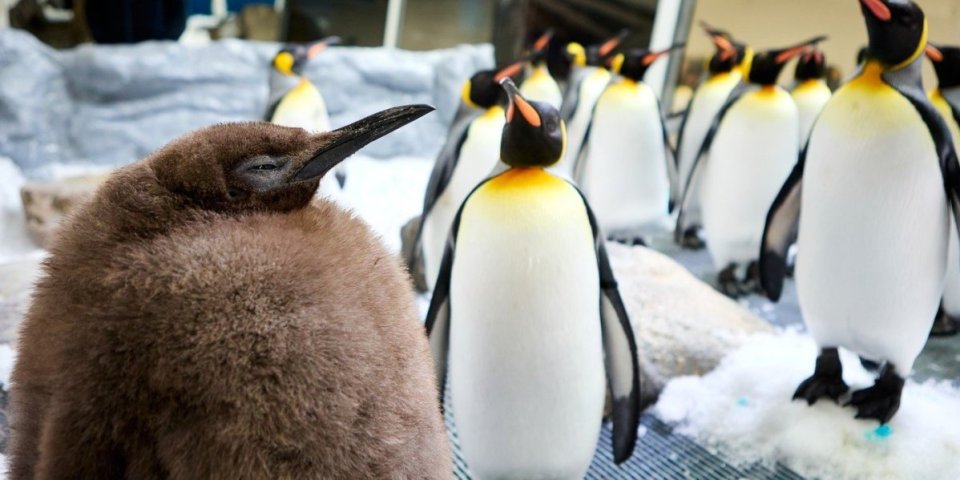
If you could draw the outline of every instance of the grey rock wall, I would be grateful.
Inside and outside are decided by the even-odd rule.
[[[51,163],[86,163],[118,166],[138,159],[172,139],[198,127],[226,121],[260,120],[267,107],[268,67],[278,44],[227,40],[200,47],[153,41],[129,46],[104,46],[84,45],[72,50],[54,51],[23,31],[0,29],[0,155],[12,158],[29,177],[42,176],[43,167]],[[494,65],[491,45],[464,45],[449,49],[423,52],[370,48],[332,48],[322,53],[308,67],[305,74],[319,87],[326,100],[334,128],[384,108],[406,103],[426,103],[436,106],[438,111],[365,148],[365,153],[378,157],[405,155],[435,155],[445,138],[447,126],[455,113],[462,82],[477,70]]]

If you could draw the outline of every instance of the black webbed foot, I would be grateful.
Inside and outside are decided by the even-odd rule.
[[[838,349],[834,348],[824,348],[817,358],[815,371],[813,375],[802,382],[798,387],[793,396],[793,400],[803,399],[811,406],[821,397],[831,398],[835,403],[839,403],[839,397],[849,390],[842,378],[842,366],[840,362]]]
[[[862,366],[868,371],[875,372],[879,370],[881,366],[881,363],[868,359],[860,355],[859,359]]]
[[[901,396],[905,381],[902,377],[897,374],[893,365],[888,363],[883,368],[874,385],[871,387],[854,392],[846,405],[851,405],[856,407],[858,411],[856,417],[858,419],[876,419],[882,424],[887,423],[899,409]]]
[[[647,246],[647,244],[642,236],[636,235],[614,235],[616,234],[608,236],[608,240],[614,242],[629,246]]]
[[[736,274],[736,264],[730,264],[718,273],[718,280],[719,290],[725,295],[732,298],[736,298],[740,296],[744,293],[741,287],[741,283]]]
[[[700,250],[705,248],[705,243],[699,234],[699,228],[695,227],[690,227],[684,231],[680,240],[680,246],[685,249],[694,250]]]
[[[938,311],[935,321],[931,329],[930,336],[936,336],[943,337],[956,335],[958,332],[958,319],[955,318],[946,313],[941,306],[941,307]]]
[[[741,287],[742,293],[756,293],[761,294],[763,293],[760,282],[760,276],[759,261],[752,261],[748,266],[746,272],[746,277]]]

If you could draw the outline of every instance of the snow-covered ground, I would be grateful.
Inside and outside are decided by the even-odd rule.
[[[804,401],[790,401],[795,388],[813,372],[816,348],[809,336],[788,330],[776,336],[759,335],[739,350],[729,355],[716,370],[702,377],[682,377],[670,382],[653,411],[660,419],[678,425],[677,431],[741,464],[780,462],[805,477],[842,480],[851,479],[960,479],[960,393],[947,382],[907,382],[899,411],[888,426],[879,427],[877,421],[854,420],[855,411],[822,399],[810,408]],[[856,356],[848,352],[841,352],[845,380],[853,390],[873,385],[873,376],[861,367]]]

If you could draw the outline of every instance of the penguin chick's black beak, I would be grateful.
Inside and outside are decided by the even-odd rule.
[[[388,109],[371,115],[351,124],[321,135],[334,137],[332,141],[327,143],[308,160],[293,177],[292,181],[296,182],[310,180],[320,177],[345,159],[373,141],[409,123],[434,110],[433,106],[423,105],[408,105]]]
[[[878,20],[886,22],[892,20],[892,12],[887,4],[882,0],[859,0],[871,13]]]
[[[339,45],[342,41],[340,37],[336,36],[331,36],[323,39],[311,45],[308,50],[307,55],[308,60],[312,59],[324,50],[330,46]]]
[[[775,61],[779,64],[784,64],[810,47],[818,44],[824,41],[829,37],[826,36],[819,36],[794,46],[783,49],[776,53]]]
[[[508,76],[499,81],[501,85],[507,93],[510,104],[506,113],[506,119],[507,123],[511,123],[515,116],[515,112],[519,111],[524,121],[534,127],[540,127],[542,122],[539,113],[520,95],[516,86]]]

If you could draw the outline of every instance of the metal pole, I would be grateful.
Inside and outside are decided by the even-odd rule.
[[[399,37],[403,14],[405,0],[388,0],[384,33],[383,46],[387,48],[397,48]]]

